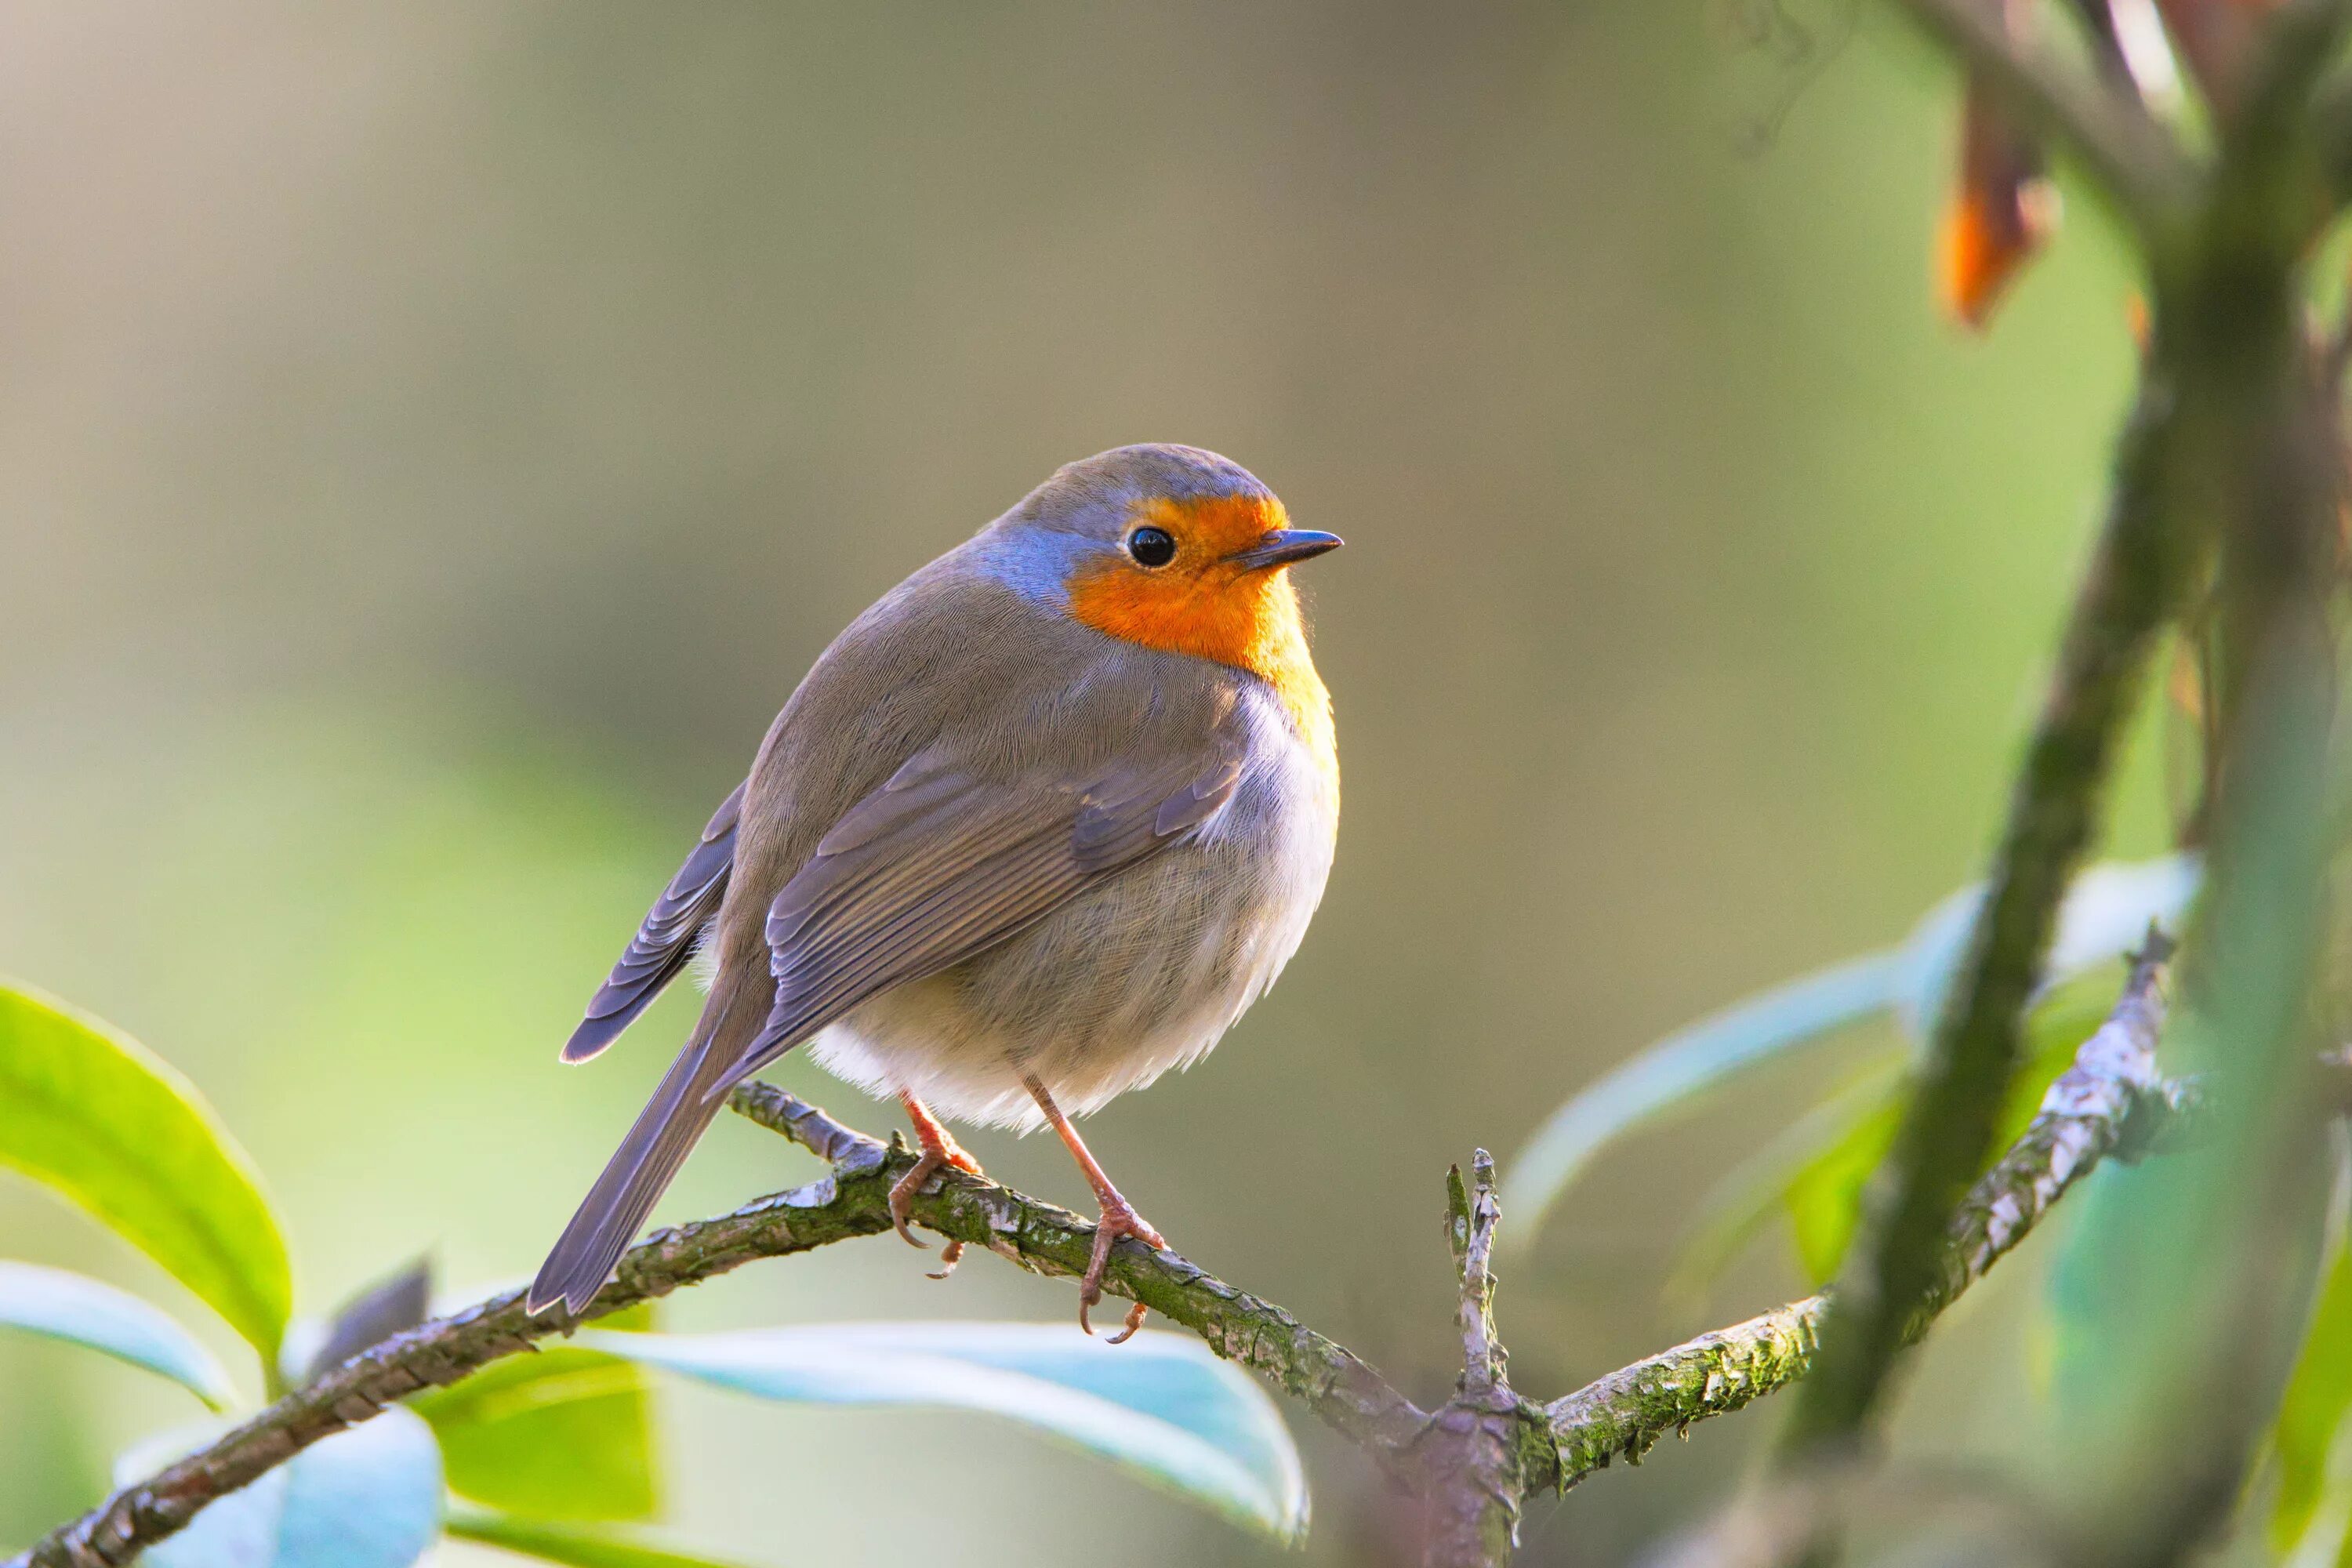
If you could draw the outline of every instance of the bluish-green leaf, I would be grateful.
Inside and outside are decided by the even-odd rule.
[[[1749,997],[1647,1047],[1554,1112],[1514,1161],[1506,1179],[1505,1203],[1517,1217],[1504,1235],[1507,1247],[1524,1247],[1557,1199],[1609,1144],[1716,1089],[1763,1062],[1891,1008],[1915,1042],[1923,1037],[1952,980],[1984,896],[1979,884],[1948,897],[1920,920],[1901,946],[1838,964]],[[2200,861],[2182,854],[2141,863],[2103,863],[2078,875],[2063,906],[2048,966],[2046,987],[2058,986],[2133,949],[2154,921],[2176,928],[2199,882]]]
[[[981,1411],[1004,1417],[1109,1460],[1129,1473],[1278,1539],[1297,1542],[1307,1528],[1307,1497],[1298,1454],[1278,1412],[1259,1384],[1189,1337],[1147,1331],[1115,1348],[1070,1326],[1011,1323],[919,1322],[816,1325],[692,1336],[582,1331],[579,1343],[719,1386],[779,1401],[855,1405],[908,1405]]]
[[[0,982],[0,1160],[80,1205],[154,1260],[217,1311],[272,1364],[290,1310],[291,1285],[286,1247],[253,1166],[193,1085],[146,1048],[84,1014],[28,988]]]
[[[1787,1215],[1801,1266],[1815,1283],[1826,1282],[1839,1265],[1859,1220],[1863,1191],[1893,1136],[1908,1085],[1899,1063],[1874,1064],[1779,1132],[1759,1152],[1732,1168],[1702,1202],[1690,1238],[1684,1244],[1668,1289],[1686,1298],[1695,1294],[1773,1215]],[[2026,1126],[2048,1085],[2106,1015],[2114,1000],[2114,986],[2103,976],[2075,980],[2043,997],[2028,1018],[2026,1046],[2030,1058],[2005,1103],[1993,1147],[2004,1150]]]
[[[2044,987],[2054,987],[2137,949],[2153,921],[2176,931],[2200,881],[2201,858],[2192,854],[2179,854],[2142,862],[2108,862],[2091,867],[2076,876],[2062,905],[2044,974]],[[1905,1028],[1914,1038],[1924,1038],[1939,1012],[1963,955],[1985,893],[1979,883],[1953,894],[1921,919],[1902,948],[1906,972],[1897,1009]]]
[[[409,1568],[439,1536],[444,1496],[439,1453],[429,1426],[412,1412],[395,1406],[356,1426],[323,1439],[250,1485],[205,1507],[185,1530],[144,1551],[141,1568]],[[137,1481],[226,1429],[217,1423],[164,1435],[127,1451],[116,1463],[117,1485]]]
[[[226,1372],[206,1348],[169,1315],[143,1300],[88,1277],[65,1270],[22,1262],[0,1261],[0,1325],[79,1344],[178,1381],[215,1410],[226,1410],[236,1394]]]
[[[626,1529],[607,1524],[567,1524],[469,1510],[453,1512],[445,1524],[447,1535],[579,1568],[744,1568],[737,1560],[717,1558],[689,1548],[656,1531]]]
[[[1526,1246],[1552,1204],[1607,1145],[1769,1058],[1892,1006],[1909,973],[1903,952],[1889,951],[1835,965],[1746,999],[1646,1047],[1555,1111],[1511,1163],[1502,1198],[1515,1223],[1503,1232],[1507,1246]]]

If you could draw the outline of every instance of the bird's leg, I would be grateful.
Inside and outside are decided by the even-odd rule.
[[[1103,1299],[1102,1281],[1113,1245],[1123,1237],[1135,1237],[1156,1249],[1166,1247],[1165,1240],[1139,1215],[1114,1185],[1041,1081],[1034,1077],[1024,1077],[1024,1084],[1086,1175],[1098,1201],[1100,1214],[1088,1268],[1082,1280],[1080,1309],[1081,1328],[1090,1334],[1089,1309]],[[1128,1310],[1124,1328],[1108,1342],[1117,1345],[1131,1336],[1141,1325],[1148,1309],[1139,1300]]]
[[[919,1249],[929,1246],[915,1236],[908,1226],[912,1199],[938,1171],[949,1166],[976,1176],[984,1174],[977,1161],[959,1145],[951,1134],[912,1093],[901,1092],[900,1099],[908,1115],[921,1151],[918,1163],[890,1188],[888,1208],[899,1236]],[[962,1241],[950,1239],[942,1252],[941,1268],[930,1278],[944,1279],[954,1269],[965,1248]]]

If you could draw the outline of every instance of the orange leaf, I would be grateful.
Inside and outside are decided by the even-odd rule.
[[[1943,216],[1940,249],[1941,296],[1945,308],[1964,325],[1981,331],[2009,283],[2055,226],[2059,207],[2056,192],[2045,177],[2040,147],[2003,118],[1984,84],[1971,76],[1963,106],[1960,179]]]

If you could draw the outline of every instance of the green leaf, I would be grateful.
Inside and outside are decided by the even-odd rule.
[[[446,1534],[577,1568],[742,1568],[738,1563],[691,1551],[656,1532],[603,1525],[560,1524],[468,1510],[452,1514],[446,1522]]]
[[[84,1275],[28,1263],[0,1261],[0,1325],[79,1344],[178,1381],[215,1410],[226,1410],[236,1397],[228,1374],[208,1350],[171,1317],[144,1300]]]
[[[1757,1065],[1892,1006],[1910,975],[1904,952],[1895,950],[1849,961],[1750,997],[1647,1047],[1555,1111],[1515,1158],[1506,1179],[1503,1202],[1517,1219],[1504,1233],[1506,1247],[1525,1247],[1555,1201],[1609,1144],[1654,1121]]]
[[[965,1409],[998,1415],[1108,1460],[1140,1479],[1202,1504],[1237,1523],[1292,1543],[1305,1535],[1308,1501],[1300,1459],[1279,1414],[1258,1384],[1188,1337],[1149,1331],[1115,1348],[1067,1326],[1013,1323],[922,1322],[819,1325],[692,1336],[620,1334],[583,1330],[580,1342],[718,1386],[783,1402]]]
[[[1607,1146],[1769,1060],[1891,1007],[1915,1041],[1925,1036],[1958,969],[1984,895],[1980,884],[1949,896],[1923,917],[1900,946],[1834,965],[1751,996],[1648,1046],[1555,1111],[1516,1158],[1507,1177],[1505,1202],[1518,1218],[1505,1235],[1506,1248],[1525,1247],[1557,1199]],[[2102,864],[2080,873],[2063,905],[2048,967],[2049,985],[2061,984],[2119,956],[2140,942],[2152,920],[2174,926],[2198,886],[2201,865],[2195,856],[2179,855],[2146,862]]]
[[[580,1347],[554,1347],[533,1356],[498,1362],[459,1384],[411,1401],[441,1439],[451,1489],[474,1501],[544,1519],[624,1520],[649,1517],[657,1509],[648,1390],[644,1372],[626,1361]]]
[[[2287,1386],[2272,1436],[2280,1479],[2270,1519],[2270,1539],[2274,1550],[2283,1556],[2302,1540],[2330,1486],[2329,1458],[2352,1407],[2352,1249],[2339,1246],[2326,1272],[2307,1334]]]
[[[1781,1192],[1801,1266],[1814,1285],[1826,1284],[1836,1273],[1858,1226],[1866,1185],[1893,1142],[1909,1090],[1907,1080],[1897,1080],[1877,1104],[1853,1111],[1813,1157],[1797,1166]],[[2105,977],[2091,977],[2060,988],[2038,1005],[2027,1022],[2025,1046],[2029,1058],[2004,1103],[1991,1149],[1995,1160],[2025,1131],[2051,1082],[2069,1065],[2082,1044],[2104,1020],[2112,1005],[2114,987]]]
[[[143,1047],[56,1000],[17,984],[0,984],[0,1161],[63,1194],[142,1250],[221,1314],[272,1365],[291,1308],[290,1269],[281,1233],[251,1163],[192,1085]]]
[[[1869,1180],[1891,1145],[1901,1121],[1905,1096],[1898,1095],[1854,1116],[1834,1140],[1796,1173],[1782,1194],[1800,1262],[1810,1282],[1818,1289],[1833,1279],[1859,1223],[1863,1197]]]
[[[1786,1212],[1789,1192],[1801,1174],[1858,1120],[1899,1095],[1908,1063],[1899,1058],[1871,1061],[1823,1100],[1776,1132],[1766,1145],[1727,1171],[1700,1201],[1679,1245],[1664,1294],[1696,1310],[1705,1288],[1718,1277],[1753,1237]]]
[[[645,1372],[635,1363],[572,1344],[496,1362],[458,1384],[418,1395],[408,1404],[432,1425],[441,1443],[449,1486],[457,1494],[488,1507],[544,1520],[610,1521],[645,1519],[660,1507],[649,1389]],[[600,1321],[604,1331],[645,1331],[655,1323],[650,1301]]]
[[[444,1495],[439,1455],[429,1427],[411,1411],[395,1406],[360,1425],[320,1441],[253,1483],[206,1506],[184,1531],[143,1551],[140,1568],[406,1568],[424,1555],[439,1535]],[[226,1426],[215,1423],[152,1438],[121,1456],[115,1466],[117,1485],[129,1485],[209,1441]]]

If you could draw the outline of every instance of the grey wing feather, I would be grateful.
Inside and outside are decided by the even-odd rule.
[[[776,997],[766,1024],[709,1094],[716,1096],[880,991],[938,973],[1006,940],[1097,881],[1146,858],[1206,822],[1234,794],[1243,772],[1244,741],[1230,722],[1213,736],[1209,751],[1115,766],[1086,783],[1043,781],[1013,785],[975,780],[920,755],[845,816],[773,901],[766,925]]]
[[[693,851],[644,920],[563,1049],[562,1060],[576,1063],[595,1056],[621,1034],[688,963],[698,935],[719,907],[731,869],[744,786],[739,785],[711,816]]]

